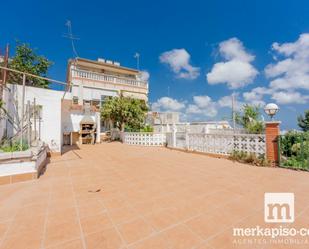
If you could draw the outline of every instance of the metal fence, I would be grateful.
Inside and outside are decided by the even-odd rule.
[[[290,132],[286,134],[279,136],[278,141],[279,166],[281,167],[309,171],[309,132]]]

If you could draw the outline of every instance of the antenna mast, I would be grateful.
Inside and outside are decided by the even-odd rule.
[[[136,57],[137,63],[137,68],[139,71],[139,65],[140,67],[139,63],[140,65],[140,55],[137,51],[134,56],[135,59]]]
[[[64,37],[72,41],[71,42],[71,44],[74,58],[75,57],[79,57],[75,48],[74,41],[75,40],[79,40],[79,38],[78,38],[74,36],[73,37],[72,28],[72,24],[70,20],[67,20],[66,24],[64,25],[66,25],[68,29],[68,33],[64,35]]]

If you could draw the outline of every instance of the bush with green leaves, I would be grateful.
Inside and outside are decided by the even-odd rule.
[[[142,129],[139,130],[142,132],[153,132],[154,130],[154,128],[153,127],[149,125],[145,125]]]
[[[245,104],[242,108],[241,112],[236,113],[236,123],[242,126],[248,133],[253,134],[259,134],[263,133],[264,129],[264,124],[262,120],[261,119],[260,106],[252,105]]]
[[[309,170],[309,132],[304,132],[290,131],[284,135],[280,137],[280,160],[281,166],[286,167],[298,169],[302,169]]]
[[[5,143],[0,147],[0,151],[7,152],[26,151],[25,150],[29,149],[29,147],[26,141],[23,141],[22,146],[20,142],[21,141],[15,141],[11,143]]]
[[[148,106],[144,100],[135,99],[127,97],[108,97],[104,102],[101,109],[101,116],[103,120],[111,120],[116,126],[118,128],[122,131],[140,131],[144,126],[146,114],[148,110]]]
[[[9,62],[9,67],[16,70],[20,71],[43,77],[47,77],[47,73],[50,67],[53,63],[43,56],[37,54],[36,49],[31,48],[29,44],[17,42],[16,50],[14,55]],[[48,88],[50,82],[44,79],[40,79],[35,77],[26,76],[26,85],[44,88]],[[12,83],[16,83],[21,84],[23,75],[15,72],[10,72],[8,76],[8,81]]]

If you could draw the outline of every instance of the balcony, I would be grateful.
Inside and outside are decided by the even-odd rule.
[[[127,78],[114,76],[101,73],[98,73],[86,71],[82,70],[72,69],[72,78],[77,78],[90,80],[97,81],[101,81],[101,82],[114,84],[128,86],[141,88],[149,90],[148,89],[148,82],[144,81]]]

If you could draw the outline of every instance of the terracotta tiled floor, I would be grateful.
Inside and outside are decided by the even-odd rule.
[[[160,148],[130,147],[119,143],[110,143],[101,145],[87,146],[66,152],[63,156],[52,158],[45,173],[40,179],[26,182],[0,186],[0,249],[147,249],[155,248],[160,249],[211,249],[250,248],[309,248],[309,244],[305,245],[296,245],[234,244],[232,234],[232,227],[268,226],[263,221],[264,192],[295,192],[297,221],[292,225],[296,227],[309,226],[309,173],[280,169],[266,168],[243,165],[226,160]]]

